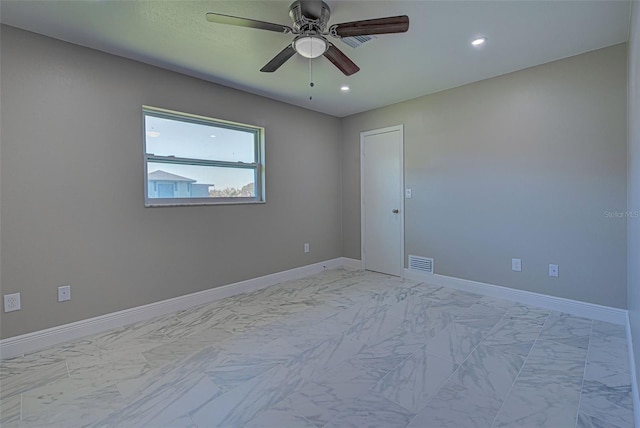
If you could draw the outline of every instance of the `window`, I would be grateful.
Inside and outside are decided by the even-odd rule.
[[[156,206],[249,203],[264,202],[264,165],[263,160],[264,142],[264,132],[262,128],[144,106],[143,110],[145,131],[144,140],[145,174],[145,206]]]

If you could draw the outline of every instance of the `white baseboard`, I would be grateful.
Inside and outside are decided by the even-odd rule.
[[[406,269],[404,271],[405,278],[447,287],[482,295],[489,296],[556,311],[567,313],[578,316],[625,326],[628,318],[626,310],[542,294],[468,280],[436,274],[427,274]]]
[[[211,302],[242,293],[248,293],[286,281],[303,278],[320,272],[327,269],[350,268],[355,265],[353,259],[341,258],[334,259],[255,278],[161,301],[67,324],[62,325],[22,335],[0,340],[0,359],[11,358],[66,342],[157,317]]]
[[[631,331],[631,326],[629,317],[627,316],[626,324],[626,328],[628,351],[629,356],[630,370],[632,389],[632,393],[634,413],[635,426],[640,428],[640,391],[638,390],[638,386],[636,374],[636,368],[634,355],[633,341]]]

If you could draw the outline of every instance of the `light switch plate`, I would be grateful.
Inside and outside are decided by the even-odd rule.
[[[522,268],[521,265],[521,259],[516,258],[512,258],[512,270],[515,271],[520,272]]]

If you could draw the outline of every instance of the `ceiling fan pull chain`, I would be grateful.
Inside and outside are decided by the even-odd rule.
[[[312,88],[314,87],[313,77],[312,66],[312,60],[313,59],[309,58],[309,73],[310,89],[310,93],[309,100],[312,100],[311,89]]]

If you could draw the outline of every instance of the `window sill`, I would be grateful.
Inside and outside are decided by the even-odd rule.
[[[175,201],[171,202],[152,202],[154,203],[145,202],[144,206],[147,208],[170,207],[197,206],[210,206],[233,205],[245,205],[266,204],[266,201],[229,201],[207,202],[182,202]]]

